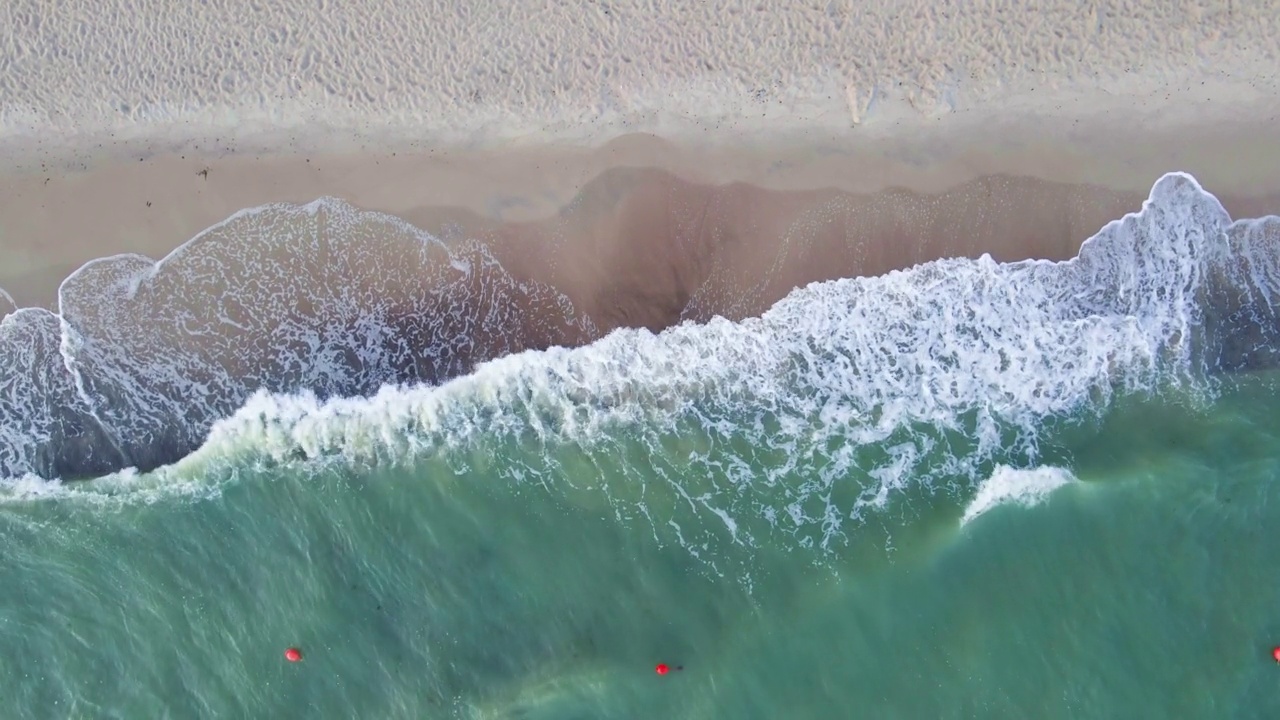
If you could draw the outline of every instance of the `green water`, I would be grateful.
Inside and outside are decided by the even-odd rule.
[[[0,674],[5,718],[864,718],[1280,718],[1280,669],[1268,656],[1280,639],[1280,405],[1275,378],[1252,377],[1200,410],[1180,402],[1123,399],[1098,423],[1066,424],[1045,442],[1044,454],[1079,477],[1034,507],[1001,505],[960,527],[974,488],[912,488],[845,529],[844,539],[825,550],[780,531],[735,544],[728,526],[693,529],[683,498],[663,490],[660,470],[700,440],[671,437],[664,460],[619,443],[614,454],[575,455],[572,448],[476,447],[468,458],[432,456],[397,466],[207,467],[196,494],[157,494],[150,503],[91,501],[91,490],[7,503],[0,511]],[[496,480],[495,464],[532,462],[538,452],[559,452],[575,487]],[[608,501],[620,493],[642,500],[649,514],[617,510],[641,505]],[[282,651],[301,647],[305,660],[288,664]],[[634,480],[649,469],[653,487],[638,490]]]

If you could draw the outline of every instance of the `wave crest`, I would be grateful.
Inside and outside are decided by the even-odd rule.
[[[529,352],[496,360],[440,386],[388,387],[368,399],[258,393],[235,415],[216,424],[201,455],[285,462],[331,457],[346,462],[437,455],[460,471],[468,469],[471,448],[502,443],[505,456],[520,459],[490,471],[508,481],[572,486],[584,466],[618,513],[643,514],[693,548],[726,534],[749,545],[776,531],[800,537],[802,544],[827,546],[842,536],[844,523],[909,486],[976,481],[997,463],[1036,464],[1040,429],[1047,419],[1102,413],[1116,392],[1148,393],[1177,386],[1204,395],[1213,392],[1212,372],[1243,367],[1276,342],[1280,217],[1232,223],[1222,206],[1189,176],[1174,173],[1159,180],[1141,211],[1105,226],[1071,261],[998,264],[990,258],[942,260],[882,276],[820,283],[795,291],[757,319],[679,325],[659,334],[624,328],[584,348]],[[1239,353],[1241,332],[1262,341]]]
[[[577,349],[597,331],[552,287],[515,281],[477,244],[449,247],[388,216],[357,212],[336,201],[255,209],[213,228],[160,264],[130,255],[89,264],[63,285],[61,316],[20,310],[0,325],[0,353],[54,391],[39,398],[10,375],[0,414],[6,475],[59,474],[165,462],[205,441],[179,468],[247,459],[278,464],[329,458],[343,462],[438,457],[460,472],[475,462],[474,448],[500,446],[513,461],[489,470],[512,482],[540,481],[568,493],[597,492],[620,514],[644,516],[691,548],[724,537],[751,545],[776,532],[824,547],[842,536],[844,523],[910,486],[974,482],[998,464],[1036,465],[1040,429],[1048,418],[1101,414],[1116,393],[1144,393],[1175,386],[1211,394],[1213,373],[1277,362],[1280,218],[1232,222],[1222,206],[1186,174],[1159,179],[1141,211],[1108,224],[1068,262],[945,259],[881,276],[818,283],[796,290],[758,318],[679,325],[660,333],[624,328]],[[534,314],[548,320],[530,340],[506,332]]]
[[[992,475],[979,485],[976,495],[966,508],[960,524],[966,525],[981,515],[999,506],[1011,504],[1026,507],[1034,507],[1042,502],[1057,489],[1078,481],[1069,471],[1062,468],[1047,466],[1024,469],[1017,469],[1002,465],[996,467]]]
[[[59,292],[59,315],[23,310],[0,324],[0,354],[9,391],[0,404],[0,425],[7,439],[0,451],[0,475],[33,473],[46,477],[80,477],[129,466],[147,470],[177,460],[200,445],[213,422],[234,412],[257,389],[286,394],[305,390],[324,397],[370,394],[386,383],[436,382],[465,373],[481,361],[531,348],[582,344],[598,334],[589,319],[579,315],[563,295],[545,285],[513,279],[479,242],[447,245],[391,216],[358,210],[338,200],[324,199],[305,206],[271,205],[240,213],[205,231],[158,263],[134,254],[92,261],[64,281]],[[72,437],[96,438],[88,454]]]

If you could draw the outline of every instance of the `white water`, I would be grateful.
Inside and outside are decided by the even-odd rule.
[[[150,467],[176,460],[200,445],[213,421],[230,415],[258,388],[285,393],[306,389],[325,395],[370,394],[386,382],[431,381],[464,373],[476,362],[536,346],[578,343],[598,335],[588,319],[578,316],[564,296],[542,284],[516,281],[476,242],[450,246],[393,216],[358,210],[340,200],[324,199],[304,206],[270,205],[243,211],[210,228],[157,262],[134,254],[93,260],[68,277],[59,288],[59,315],[31,308],[12,314],[0,326],[0,386],[12,390],[0,397],[0,475],[98,474],[134,464]]]
[[[1035,465],[1043,422],[1054,417],[1081,417],[1103,413],[1115,393],[1155,392],[1175,385],[1208,396],[1227,326],[1206,311],[1213,305],[1245,306],[1265,314],[1280,291],[1280,217],[1232,223],[1220,204],[1189,176],[1171,173],[1156,184],[1142,211],[1107,225],[1071,261],[998,264],[990,258],[942,260],[884,276],[819,283],[795,291],[758,319],[681,325],[660,334],[623,329],[582,348],[511,354],[439,386],[387,386],[369,397],[321,399],[314,394],[257,392],[234,414],[213,424],[203,448],[158,476],[189,477],[225,463],[387,462],[436,457],[460,474],[471,470],[469,455],[482,445],[521,453],[520,462],[499,462],[490,472],[504,482],[573,486],[576,466],[613,468],[594,481],[618,516],[641,516],[691,549],[719,541],[755,545],[769,535],[786,534],[803,546],[829,547],[869,510],[883,507],[904,489],[941,483],[964,492],[998,464]],[[1272,339],[1274,314],[1262,318],[1261,339]]]
[[[1002,505],[1014,505],[1030,508],[1044,502],[1055,490],[1075,482],[1076,478],[1065,468],[1046,466],[1024,469],[1020,469],[999,465],[993,474],[979,485],[976,495],[966,508],[961,521],[961,526],[967,525],[982,514]]]

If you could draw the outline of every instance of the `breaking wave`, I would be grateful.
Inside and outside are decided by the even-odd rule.
[[[781,532],[807,546],[828,547],[844,536],[845,526],[909,488],[971,487],[1002,467],[1042,465],[1041,430],[1050,421],[1099,417],[1119,394],[1178,392],[1209,399],[1222,373],[1277,364],[1280,286],[1280,217],[1234,221],[1188,174],[1160,178],[1141,211],[1108,224],[1066,262],[947,259],[880,276],[817,283],[794,291],[758,318],[680,324],[657,334],[641,329],[619,329],[603,337],[552,287],[512,279],[478,244],[449,247],[396,220],[329,201],[245,212],[204,234],[160,264],[129,255],[91,263],[63,283],[59,315],[24,308],[0,325],[0,470],[7,476],[93,475],[132,465],[152,468],[203,447],[164,472],[180,473],[218,463],[254,464],[443,462],[460,474],[477,468],[511,483],[537,482],[575,496],[595,493],[620,517],[646,517],[655,529],[694,549],[721,539],[752,545]],[[370,255],[358,249],[389,236],[395,249]],[[503,332],[533,318],[538,334]],[[234,233],[253,235],[255,243],[224,243]]]
[[[1002,505],[1018,505],[1024,507],[1035,507],[1056,490],[1077,481],[1070,472],[1062,468],[1047,466],[1024,469],[1017,469],[999,465],[993,474],[979,485],[974,498],[965,509],[961,522],[964,526],[986,512]]]
[[[88,477],[132,466],[146,471],[179,459],[201,445],[212,423],[233,413],[256,390],[280,393],[306,391],[321,397],[368,395],[387,383],[433,383],[465,373],[481,361],[531,348],[581,344],[597,334],[590,320],[577,314],[564,296],[545,285],[512,278],[479,242],[450,246],[391,216],[358,210],[338,200],[324,199],[305,206],[270,205],[241,212],[209,229],[159,262],[133,254],[91,261],[62,283],[57,314],[31,307],[11,313],[0,326],[0,476]]]

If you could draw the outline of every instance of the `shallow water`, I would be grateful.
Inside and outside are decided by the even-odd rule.
[[[1007,502],[961,524],[974,492],[911,492],[856,530],[839,551],[724,543],[711,552],[656,537],[643,518],[620,518],[590,498],[501,484],[482,466],[460,474],[431,459],[395,468],[221,468],[229,481],[217,496],[109,508],[77,497],[9,504],[0,516],[5,562],[0,567],[0,665],[9,717],[190,717],[233,716],[552,718],[905,717],[1265,717],[1280,710],[1269,647],[1280,642],[1280,536],[1267,529],[1279,524],[1280,436],[1275,379],[1259,377],[1202,410],[1161,402],[1121,403],[1099,427],[1073,430],[1060,449],[1078,477],[1029,507]],[[523,449],[491,450],[491,462],[521,462]],[[306,653],[300,664],[285,663],[281,652],[294,644]],[[658,662],[685,668],[661,677],[652,668]]]

